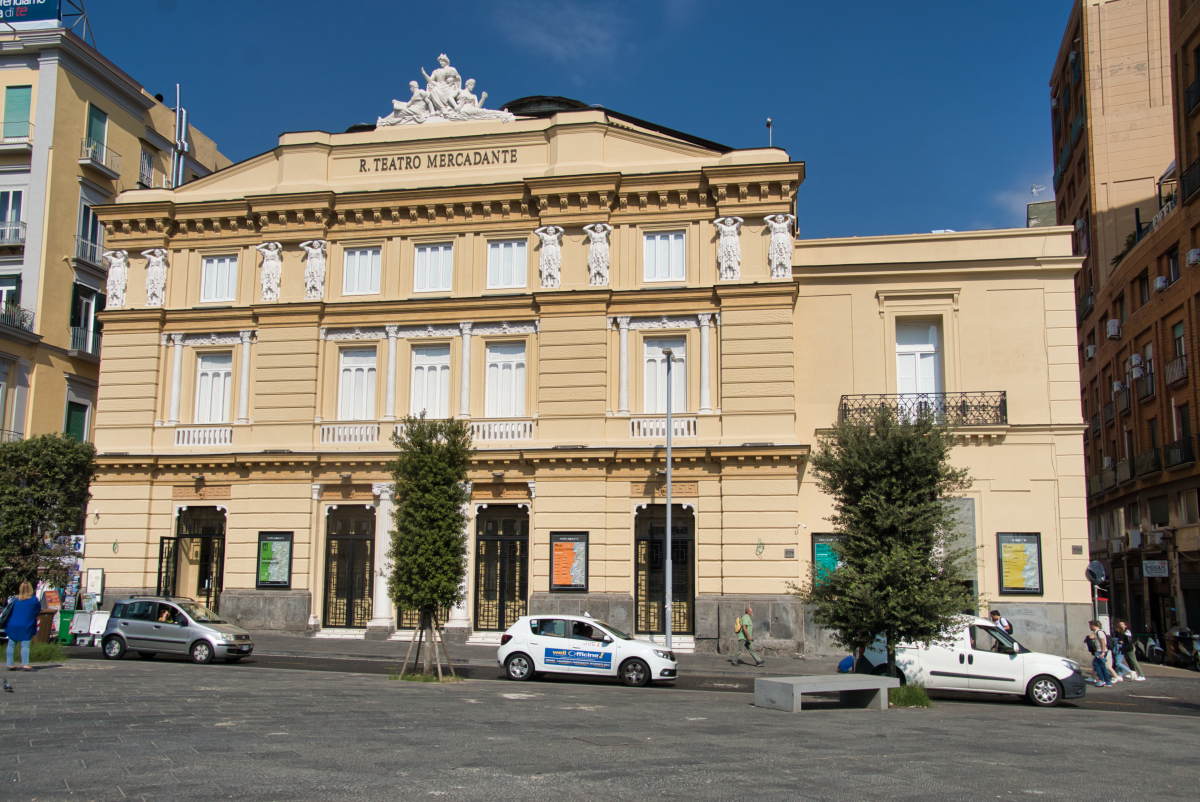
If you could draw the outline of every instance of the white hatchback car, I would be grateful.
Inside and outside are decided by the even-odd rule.
[[[548,616],[522,616],[502,636],[497,659],[511,680],[528,680],[540,673],[556,673],[601,676],[619,676],[625,685],[639,687],[653,681],[673,681],[677,675],[677,665],[674,653],[649,642],[637,640],[608,624],[584,616],[552,615]]]

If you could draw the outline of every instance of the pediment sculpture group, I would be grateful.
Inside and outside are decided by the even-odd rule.
[[[484,109],[483,105],[487,98],[486,91],[480,96],[474,95],[475,79],[469,79],[463,84],[459,72],[451,65],[447,56],[442,53],[438,58],[439,67],[430,74],[421,71],[426,80],[425,90],[420,89],[417,81],[410,81],[411,98],[407,101],[393,100],[393,112],[386,117],[377,118],[377,126],[385,126],[447,121],[498,120],[508,123],[516,118],[509,111]]]
[[[768,256],[771,278],[784,279],[791,277],[792,231],[797,219],[792,214],[776,214],[763,218],[771,232]],[[741,263],[740,232],[744,220],[738,216],[719,217],[713,223],[719,234],[717,257],[720,280],[739,280]],[[609,239],[613,229],[611,225],[601,222],[582,226],[589,242],[587,264],[590,286],[607,286],[610,279],[611,256]],[[539,273],[541,289],[553,289],[561,285],[563,227],[548,224],[534,231],[540,240]],[[280,298],[283,247],[281,242],[263,242],[255,248],[262,256],[259,280],[261,302],[277,302]],[[306,300],[321,300],[324,296],[327,240],[316,239],[300,243],[306,264],[304,278]],[[145,291],[147,307],[164,307],[168,251],[160,247],[141,252],[146,261]],[[107,308],[124,308],[129,277],[128,250],[114,250],[103,253],[108,266],[107,291]]]

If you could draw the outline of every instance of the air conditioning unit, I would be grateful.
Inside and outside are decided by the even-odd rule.
[[[1109,549],[1110,553],[1121,553],[1124,549],[1124,539],[1113,539],[1109,541]]]
[[[1170,285],[1168,278],[1164,276],[1160,276],[1155,278],[1153,286],[1155,292],[1164,292]]]
[[[1110,456],[1105,456],[1102,460],[1102,465],[1103,469],[1113,469],[1113,458]]]
[[[1190,266],[1193,265],[1200,264],[1200,249],[1191,249],[1186,254],[1186,264]]]
[[[1077,58],[1077,55],[1075,51],[1071,51],[1069,55],[1069,64],[1073,65]]]
[[[1137,549],[1141,548],[1143,539],[1141,530],[1137,529],[1128,529],[1129,549]]]
[[[1119,393],[1125,389],[1123,382],[1119,381],[1114,381],[1112,387],[1114,393]]]
[[[1144,368],[1140,367],[1133,367],[1131,370],[1131,374],[1133,379],[1142,379],[1145,374]]]
[[[1052,97],[1051,100],[1051,108],[1057,108],[1058,106],[1058,101],[1057,97]]]
[[[1096,345],[1087,345],[1085,349],[1086,357],[1087,360],[1090,360],[1094,358],[1096,353]]]
[[[1156,546],[1161,546],[1163,539],[1163,532],[1149,532],[1144,534],[1144,542],[1147,547]]]
[[[1143,365],[1143,357],[1139,354],[1131,354],[1130,360],[1130,364],[1135,367]]]

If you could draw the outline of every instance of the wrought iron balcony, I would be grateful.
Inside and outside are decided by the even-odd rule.
[[[1200,102],[1200,76],[1197,77],[1187,88],[1185,92],[1185,103],[1186,113],[1190,114]]]
[[[1130,481],[1134,478],[1133,465],[1132,460],[1128,458],[1117,463],[1115,468],[1116,474],[1117,483],[1125,483]]]
[[[1168,387],[1184,382],[1187,378],[1187,365],[1186,356],[1180,356],[1165,365],[1165,373],[1166,383]]]
[[[102,265],[102,259],[103,247],[101,243],[92,241],[81,235],[76,235],[76,257],[89,263],[98,266]]]
[[[1101,485],[1101,478],[1099,474],[1088,476],[1087,483],[1087,488],[1088,496],[1095,496],[1101,494],[1103,489]]]
[[[1117,413],[1122,415],[1129,410],[1131,405],[1131,390],[1127,388],[1116,393],[1115,398]]]
[[[21,432],[10,430],[0,430],[0,442],[16,442],[24,439],[23,433]]]
[[[1151,397],[1155,394],[1155,377],[1153,371],[1147,371],[1143,377],[1135,380],[1136,384],[1137,395],[1139,402],[1143,401]]]
[[[1198,190],[1200,190],[1200,159],[1196,159],[1181,176],[1181,195],[1184,204],[1188,203],[1193,200]]]
[[[1163,463],[1165,468],[1170,469],[1196,461],[1195,460],[1191,436],[1166,444],[1163,448]]]
[[[0,246],[15,246],[24,245],[26,238],[26,223],[23,221],[5,221],[0,223]]]
[[[1105,424],[1112,423],[1115,418],[1115,411],[1113,402],[1104,403],[1103,410],[1103,416]]]
[[[913,419],[922,414],[931,415],[937,422],[955,426],[1007,425],[1007,404],[1005,391],[979,391],[981,392],[860,395],[842,395],[839,409],[839,420],[860,424],[870,424],[877,410],[883,409],[893,412],[897,417]]]
[[[110,148],[104,143],[85,137],[81,142],[79,164],[94,168],[102,174],[114,180],[119,177],[121,166],[121,156]]]
[[[6,304],[0,310],[0,324],[32,333],[34,328],[35,313],[31,310],[26,309],[15,304]]]
[[[1100,475],[1102,488],[1106,490],[1116,486],[1117,482],[1116,470],[1113,468],[1107,468],[1102,470]]]
[[[1088,287],[1080,297],[1077,304],[1077,322],[1081,322],[1087,315],[1091,313],[1094,307],[1094,287]]]
[[[101,339],[99,331],[80,327],[70,327],[71,351],[83,352],[95,356],[99,356]]]
[[[1091,433],[1094,435],[1099,435],[1101,431],[1102,425],[1100,414],[1098,413],[1091,417],[1090,422]]]
[[[1157,448],[1153,448],[1149,450],[1138,454],[1134,458],[1134,474],[1139,477],[1161,472],[1162,468],[1161,449]]]
[[[0,145],[10,145],[27,146],[32,143],[34,131],[34,125],[27,121],[5,121],[0,126]]]

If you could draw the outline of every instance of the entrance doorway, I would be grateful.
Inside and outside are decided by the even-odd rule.
[[[327,539],[326,564],[322,626],[336,628],[364,628],[372,616],[373,603],[374,555],[376,516],[374,507],[341,505],[330,508],[327,517]]]
[[[527,612],[528,592],[529,512],[515,505],[490,505],[477,513],[475,576],[475,629],[483,631],[504,631]]]
[[[176,536],[160,538],[160,546],[157,594],[192,598],[218,613],[223,585],[223,569],[226,523],[225,509],[217,507],[187,507],[178,513]]]
[[[641,634],[665,634],[664,608],[665,604],[666,512],[665,504],[646,508],[638,511],[635,520],[636,577],[635,581],[636,633]],[[690,510],[678,505],[672,505],[672,630],[674,634],[694,634],[695,575],[694,570],[694,515]]]

